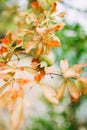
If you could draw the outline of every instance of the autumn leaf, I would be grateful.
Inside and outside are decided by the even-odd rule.
[[[65,58],[65,60],[61,60],[60,63],[60,67],[62,72],[65,73],[68,69],[68,65],[69,67],[68,62]]]
[[[2,45],[6,45],[10,42],[9,41],[7,38],[3,38],[2,41]]]
[[[42,44],[39,44],[38,47],[35,52],[36,57],[40,56],[43,52],[44,49]]]
[[[57,3],[55,1],[54,3],[51,10],[52,13],[56,11],[56,9]]]
[[[7,63],[1,63],[2,59],[1,57],[0,60],[0,71],[1,71],[5,70],[9,68],[9,65],[5,64]],[[2,61],[4,62],[4,60]]]
[[[45,31],[46,31],[47,28],[45,27],[36,27],[36,31],[37,31],[39,35],[43,36]]]
[[[87,84],[87,77],[85,76],[86,77],[81,77],[77,80],[79,81],[83,83],[83,84]]]
[[[19,39],[16,44],[16,47],[15,48],[21,47],[23,44],[23,40]]]
[[[46,74],[53,74],[51,73],[56,74],[57,74],[59,70],[56,68],[49,67],[45,68],[45,70]]]
[[[0,73],[0,78],[3,79],[9,79],[10,77],[10,75],[6,73]]]
[[[25,52],[28,53],[33,49],[36,47],[37,42],[33,41],[29,41],[22,47],[25,48]]]
[[[22,98],[18,98],[15,103],[13,108],[12,109],[10,113],[11,113],[11,117],[10,122],[13,129],[14,130],[19,130],[20,127],[22,123],[23,119],[23,99]]]
[[[8,81],[7,83],[6,83],[2,86],[0,88],[0,94],[2,94],[7,87],[8,87],[9,83]]]
[[[53,103],[54,104],[58,104],[58,101],[56,97],[56,93],[54,89],[47,85],[41,85],[41,87],[45,96],[49,102]]]
[[[0,54],[8,53],[7,52],[7,48],[3,46],[0,46]],[[1,56],[0,58],[1,60]]]
[[[43,42],[43,43],[47,45],[47,47],[54,48],[56,48],[60,46],[61,45],[60,41],[54,40],[49,39],[51,40],[48,39],[45,39],[44,37]]]
[[[18,78],[16,79],[15,80],[15,81],[18,85],[19,86],[22,88],[26,85],[27,85],[32,82],[34,81],[32,80],[26,79]]]
[[[26,35],[33,35],[35,33],[31,30],[27,29],[19,29],[16,34],[18,36],[24,37],[22,36]]]
[[[44,34],[53,33],[62,29],[65,25],[65,23],[63,22],[58,22],[60,23],[56,23],[58,24],[47,29],[44,33]]]
[[[42,79],[44,75],[42,74],[36,74],[34,77],[35,81],[38,82]]]
[[[61,18],[64,17],[67,13],[66,12],[62,12],[57,15]]]
[[[41,8],[39,4],[37,4],[39,3],[35,1],[33,2],[32,3],[32,8],[34,9],[41,10]]]
[[[63,96],[65,91],[66,85],[65,81],[63,81],[58,88],[56,94],[57,92],[56,96],[59,101]]]
[[[81,77],[76,80],[80,83],[81,89],[82,94],[87,95],[87,77],[86,76],[82,77]]]
[[[82,68],[81,67],[73,66],[71,67],[64,73],[64,77],[67,78],[72,78],[70,77],[77,78],[78,78],[82,72]]]
[[[72,81],[68,80],[67,82],[68,90],[70,94],[72,101],[76,102],[76,100],[77,102],[80,97],[81,93],[80,92]]]

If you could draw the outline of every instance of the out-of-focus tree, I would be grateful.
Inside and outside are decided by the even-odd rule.
[[[54,21],[54,16],[50,15],[51,13],[55,12],[56,8],[56,4],[52,2],[53,3],[47,2],[50,4],[44,3],[44,1],[37,1],[39,2],[34,2],[30,7],[30,9],[25,12],[19,11],[19,9],[17,5],[9,6],[7,6],[7,10],[3,12],[1,11],[1,21],[3,18],[3,22],[0,23],[1,32],[1,53],[0,57],[1,63],[1,70],[8,70],[8,67],[10,72],[5,72],[5,74],[1,73],[1,78],[5,83],[2,87],[1,85],[0,91],[3,96],[1,96],[1,102],[3,102],[3,106],[1,103],[1,107],[5,106],[9,107],[10,104],[11,108],[10,106],[11,118],[11,122],[13,129],[17,128],[18,130],[22,121],[23,113],[24,95],[25,89],[24,85],[31,82],[35,83],[39,83],[44,76],[45,78],[45,75],[51,75],[51,76],[55,75],[58,77],[60,76],[63,81],[62,83],[56,91],[48,85],[40,84],[45,96],[51,103],[53,103],[57,104],[61,99],[64,94],[65,88],[68,86],[69,93],[73,101],[77,101],[80,98],[81,94],[87,94],[86,87],[87,83],[86,80],[87,78],[80,78],[80,75],[82,71],[82,67],[87,65],[87,64],[82,64],[73,66],[69,68],[68,67],[68,61],[66,60],[61,60],[62,59],[63,58],[67,58],[70,62],[72,64],[76,63],[85,62],[86,58],[87,37],[85,33],[83,33],[82,29],[79,24],[74,24],[76,25],[71,26],[66,23],[66,26],[62,32],[61,31],[57,32],[55,37],[55,32],[62,29],[64,27],[64,23],[60,21],[57,25]],[[35,119],[35,123],[37,124],[41,124],[30,129],[35,130],[40,129],[44,130],[44,126],[47,130],[49,129],[51,130],[55,130],[58,128],[61,130],[78,129],[80,129],[79,128],[78,124],[75,119],[74,114],[76,110],[76,109],[71,101],[69,105],[68,103],[70,109],[67,110],[60,114],[58,114],[54,107],[48,103],[47,107],[49,108],[47,112],[48,116],[48,120],[41,119]],[[12,60],[12,56],[16,56],[19,64],[19,62],[21,58],[17,55],[20,54],[24,54],[28,56],[33,56],[30,66],[26,67],[26,66],[21,67],[13,64],[12,67],[8,64]],[[57,65],[60,60],[62,61],[60,63],[60,71],[58,70],[59,73],[53,72],[55,73],[51,73],[52,69],[47,68],[48,66],[52,66],[54,62],[54,57],[50,58],[51,56],[48,54],[51,48],[59,47],[60,45],[60,40],[57,38],[60,37],[62,42],[62,47],[59,49],[53,50],[55,53],[57,63]],[[17,78],[14,76],[18,73],[20,73],[25,72],[23,71],[34,74],[33,77],[34,75],[33,81],[29,79],[23,75],[23,79]],[[14,31],[18,29],[16,33],[14,34],[10,31],[6,34],[5,38],[2,38],[8,28]],[[57,120],[59,116],[62,121],[62,125],[64,123],[61,127],[57,125]],[[18,27],[15,25],[13,25],[13,20],[14,20],[18,23]],[[3,91],[10,86],[9,90],[3,94]],[[18,85],[18,89],[14,87],[14,81]],[[59,13],[59,17],[65,13],[63,12]],[[78,87],[80,84],[81,81],[82,88]],[[5,9],[3,5],[1,10]],[[18,13],[18,17],[16,17],[16,13]],[[16,116],[16,124],[14,121]],[[76,80],[75,84],[72,82]],[[16,110],[18,113],[14,114]],[[76,106],[77,107],[79,103],[79,101]],[[68,124],[65,124],[67,120]],[[54,8],[51,8],[51,4],[52,6]],[[85,57],[83,60],[83,56]],[[6,28],[2,28],[5,27],[6,25]],[[71,109],[74,108],[74,110]]]
[[[57,32],[57,34],[60,38],[62,42],[62,46],[60,48],[59,47],[57,52],[56,48],[54,51],[56,55],[56,61],[58,61],[62,58],[66,58],[65,57],[69,59],[67,60],[69,60],[71,64],[83,62],[87,61],[87,49],[86,51],[87,45],[87,36],[85,31],[84,33],[84,29],[80,26],[81,25],[77,23],[75,24],[69,25],[67,22],[66,25],[63,30],[64,31],[61,31]]]

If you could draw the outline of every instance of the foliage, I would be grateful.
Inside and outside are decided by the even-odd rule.
[[[71,98],[74,102],[78,101],[81,95],[83,95],[87,94],[87,77],[81,77],[82,70],[82,66],[83,67],[87,66],[87,63],[78,64],[72,65],[74,66],[69,67],[68,61],[66,59],[60,61],[60,69],[51,67],[54,63],[54,57],[51,51],[52,48],[56,48],[60,46],[61,44],[60,40],[59,40],[58,36],[55,35],[55,33],[63,28],[65,24],[64,22],[60,22],[55,20],[55,16],[53,15],[56,11],[57,2],[49,0],[47,4],[47,1],[40,0],[40,1],[36,0],[38,1],[31,2],[31,3],[28,10],[26,11],[17,11],[16,20],[18,27],[17,31],[14,34],[10,31],[7,32],[4,38],[1,39],[0,50],[0,78],[2,82],[2,86],[0,88],[0,108],[2,108],[7,107],[11,114],[11,118],[10,119],[11,125],[14,130],[18,130],[22,122],[23,116],[24,101],[25,93],[26,90],[30,90],[34,85],[39,84],[39,85],[43,91],[44,95],[50,103],[57,104],[62,98],[64,94],[65,90],[66,86],[67,87],[70,94]],[[61,82],[57,90],[55,90],[50,86],[44,83],[42,83],[42,79],[47,75],[51,75],[51,76],[55,75],[58,77],[58,81],[61,77]],[[20,56],[22,56],[31,58],[30,64],[28,66],[26,65],[19,65],[19,61],[24,58]],[[57,16],[61,18],[67,13],[63,12],[60,12],[62,13],[57,13],[56,17]],[[12,13],[14,14],[14,10]],[[13,61],[17,61],[16,63]],[[29,77],[27,76],[30,75]]]
[[[63,28],[64,29],[56,33],[61,40],[62,43],[62,47],[61,45],[59,49],[58,47],[58,52],[57,49],[54,49],[54,51],[56,55],[56,62],[61,61],[59,60],[67,58],[69,61],[71,65],[77,63],[77,64],[83,62],[85,62],[87,59],[86,57],[87,53],[86,49],[87,45],[87,35],[85,31],[84,33],[84,30],[78,23],[72,24],[71,25],[68,23],[65,24],[67,25]],[[68,55],[71,54],[70,56]],[[84,59],[83,57],[84,55]]]

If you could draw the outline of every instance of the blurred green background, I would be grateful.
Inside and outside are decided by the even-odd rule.
[[[32,107],[28,110],[29,108],[25,111],[25,119],[22,128],[19,130],[87,130],[87,96],[82,96],[79,102],[75,103],[73,103],[70,99],[69,94],[66,92],[63,99],[60,101],[59,105],[56,106],[51,104],[47,101],[45,99],[43,96],[40,96],[36,99],[40,101],[36,103],[33,103]],[[66,59],[65,58],[69,60],[70,65],[78,63],[82,63],[87,62],[87,29],[86,31],[87,23],[87,10],[86,6],[87,2],[86,0],[83,1],[84,4],[80,3],[81,1],[82,0],[77,0],[76,5],[75,4],[75,0],[71,0],[71,2],[68,0],[62,0],[62,2],[60,5],[60,10],[69,12],[67,16],[62,20],[65,21],[66,25],[63,30],[60,31],[55,34],[60,38],[62,43],[61,47],[57,49],[53,49],[54,55],[55,53],[55,59],[56,65],[59,65],[59,61],[62,59]],[[7,30],[11,30],[14,32],[17,28],[17,27],[14,21],[15,21],[15,16],[18,10],[22,9],[26,10],[29,3],[29,1],[27,0],[19,0],[17,1],[13,0],[0,0],[0,38],[3,38]],[[9,124],[8,126],[7,116],[8,118],[7,110],[0,110],[0,130],[9,130]],[[83,75],[87,75],[87,68],[83,68]],[[28,114],[26,114],[26,113],[30,113]]]

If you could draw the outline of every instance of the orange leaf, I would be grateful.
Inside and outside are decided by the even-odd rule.
[[[0,54],[6,53],[7,52],[7,48],[6,48],[2,46],[0,46]]]
[[[3,79],[10,78],[10,75],[5,73],[0,73],[0,78]]]
[[[0,71],[2,71],[8,68],[8,67],[9,66],[4,63],[0,63]]]
[[[46,74],[50,74],[51,73],[55,74],[58,73],[59,70],[56,68],[49,67],[45,68],[45,70]]]
[[[3,91],[8,87],[9,83],[8,82],[6,83],[2,86],[0,88],[0,93],[1,95]]]
[[[38,74],[34,76],[35,81],[38,82],[43,78],[43,74]]]
[[[37,31],[39,35],[44,35],[42,34],[46,31],[46,27],[36,27],[36,31]]]
[[[68,80],[67,84],[70,95],[73,101],[75,101],[75,102],[79,100],[77,99],[79,99],[81,94],[79,90],[77,89],[75,85],[72,81]]]
[[[57,90],[57,95],[56,96],[59,101],[63,96],[65,91],[65,87],[66,87],[65,81],[63,81],[60,85]]]
[[[45,32],[45,34],[47,34],[51,32],[55,32],[61,30],[65,25],[65,23],[63,22],[61,22],[56,25],[47,29]]]
[[[19,47],[21,47],[23,44],[23,40],[18,40],[16,44],[16,48]]]
[[[60,42],[60,41],[55,40],[43,39],[43,43],[46,44],[47,44],[48,47],[54,48],[59,47],[61,43]]]
[[[78,80],[84,84],[87,84],[87,77],[82,77],[78,79]]]
[[[82,94],[87,95],[87,84],[86,86],[84,85],[82,89]]]
[[[43,48],[42,44],[39,44],[37,50],[36,48],[35,54],[36,56],[40,56],[43,52]]]
[[[28,29],[20,29],[19,28],[18,33],[26,32],[28,34],[33,34],[33,31],[32,31]]]
[[[66,12],[62,12],[57,15],[61,18],[64,17],[67,13]]]
[[[40,10],[40,7],[38,3],[39,2],[34,1],[36,2],[32,2],[32,8],[39,10],[38,9]]]
[[[33,49],[35,48],[37,43],[33,41],[29,41],[24,47],[25,48],[25,52],[28,53]]]
[[[61,60],[60,63],[60,67],[62,72],[65,73],[67,71],[68,67],[68,62],[65,58],[65,60]]]
[[[87,63],[82,63],[84,64],[79,64],[73,65],[78,68],[79,67],[86,67],[87,65]]]
[[[17,130],[19,130],[21,123],[22,125],[23,117],[23,100],[24,99],[21,98],[17,99],[16,103],[15,103],[13,108],[12,109],[11,114],[11,118],[10,122],[11,122],[12,129]]]
[[[23,79],[19,78],[21,79],[16,79],[16,81],[20,86],[24,86],[24,85],[29,83],[30,82],[32,81],[28,79]]]
[[[56,10],[57,3],[55,1],[52,8],[52,12],[55,12]]]
[[[5,39],[2,39],[2,44],[5,45],[3,44],[7,45],[9,42],[10,41],[6,38],[3,38]]]
[[[49,102],[53,103],[54,104],[58,104],[58,101],[56,97],[56,91],[55,93],[54,89],[47,85],[41,85],[41,87],[45,96]]]
[[[71,67],[65,72],[64,77],[67,78],[75,77],[75,78],[79,77],[82,71],[82,68],[81,67],[73,66]]]

